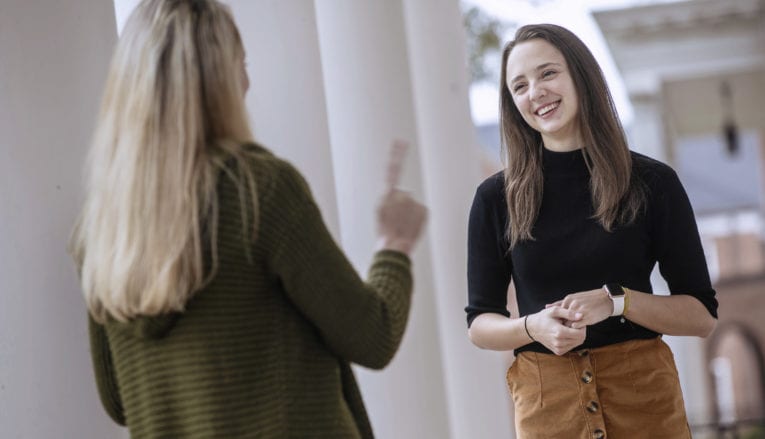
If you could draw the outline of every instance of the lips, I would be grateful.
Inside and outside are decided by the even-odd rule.
[[[553,102],[545,105],[536,110],[534,114],[538,115],[536,116],[544,117],[551,112],[557,108],[560,104],[560,100]]]

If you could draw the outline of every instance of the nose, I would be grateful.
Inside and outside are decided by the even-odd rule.
[[[537,101],[540,99],[545,97],[547,93],[545,88],[544,88],[543,84],[532,83],[529,87],[530,87],[530,99],[533,101]]]

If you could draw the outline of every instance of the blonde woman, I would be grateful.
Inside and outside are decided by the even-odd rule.
[[[394,188],[383,199],[378,212],[382,249],[376,253],[365,284],[330,237],[303,177],[291,166],[252,142],[243,100],[248,84],[242,42],[229,10],[216,0],[143,0],[129,19],[114,54],[88,163],[86,201],[71,243],[89,313],[92,356],[100,397],[108,414],[137,438],[172,437],[262,437],[267,438],[372,437],[372,432],[349,362],[380,369],[391,360],[401,340],[409,311],[412,280],[408,255],[421,234],[426,209]]]
[[[665,164],[629,150],[603,74],[591,52],[577,36],[561,26],[538,24],[521,27],[503,50],[500,99],[502,140],[508,168],[484,181],[477,190],[470,215],[468,252],[469,302],[466,308],[471,341],[483,349],[515,351],[516,357],[506,376],[515,405],[515,423],[519,438],[690,438],[678,375],[670,348],[661,340],[661,334],[707,337],[716,325],[717,305],[689,200],[675,172]],[[656,263],[669,287],[669,295],[652,295],[650,276]],[[507,289],[512,278],[521,316],[510,316],[507,307]]]

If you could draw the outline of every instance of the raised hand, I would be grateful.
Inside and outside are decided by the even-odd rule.
[[[390,190],[394,189],[399,185],[404,162],[409,146],[407,142],[397,139],[392,142],[386,174],[386,190]]]
[[[377,210],[378,228],[381,244],[381,248],[400,251],[409,254],[420,237],[427,215],[427,209],[405,192],[397,189],[399,183],[404,160],[408,145],[404,142],[399,140],[393,142],[386,174],[386,193],[383,197]]]

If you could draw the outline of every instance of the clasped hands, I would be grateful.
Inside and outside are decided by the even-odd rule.
[[[593,290],[569,294],[563,299],[547,305],[545,309],[535,314],[529,315],[526,323],[531,336],[557,355],[563,355],[584,342],[586,335],[586,327],[604,320],[610,316],[613,311],[613,302],[602,288]]]

